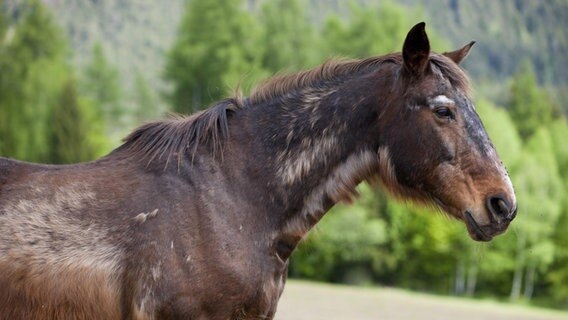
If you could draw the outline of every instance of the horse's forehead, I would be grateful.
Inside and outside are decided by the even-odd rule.
[[[422,80],[410,85],[409,90],[411,91],[411,95],[421,100],[424,99],[431,99],[437,96],[444,95],[448,96],[457,89],[452,87],[451,83],[447,77],[440,73],[434,73],[422,79]]]
[[[482,155],[487,156],[490,152],[492,148],[490,141],[481,120],[475,110],[473,103],[462,93],[458,92],[455,96],[456,105],[463,118],[465,129],[468,136],[474,144],[477,149]]]
[[[462,115],[464,125],[467,135],[471,140],[477,149],[482,155],[487,156],[492,148],[489,138],[472,102],[465,92],[459,88],[452,87],[450,81],[440,72],[434,73],[429,85],[431,90],[429,94],[428,101],[431,106],[447,104],[451,104],[455,105],[457,112]]]
[[[450,81],[447,75],[444,74],[435,64],[431,64],[431,74],[424,83],[428,89],[436,91],[441,93],[446,92],[453,89]]]
[[[432,69],[432,74],[419,85],[417,89],[417,94],[426,100],[430,106],[436,106],[442,104],[454,104],[457,110],[462,116],[465,129],[467,136],[473,143],[476,149],[484,156],[488,156],[493,148],[481,120],[475,110],[474,105],[463,89],[452,86],[450,81],[435,65]]]

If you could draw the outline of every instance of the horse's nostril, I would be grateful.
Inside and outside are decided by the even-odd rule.
[[[505,198],[501,196],[493,196],[488,198],[487,206],[490,212],[495,219],[499,222],[503,219],[513,220],[515,211]]]
[[[496,201],[497,206],[500,214],[505,215],[509,212],[508,208],[504,200],[500,199]]]
[[[507,216],[507,219],[511,221],[515,218],[517,214],[517,209],[519,208],[515,207],[513,211]]]

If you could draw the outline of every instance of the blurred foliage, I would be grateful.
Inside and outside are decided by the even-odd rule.
[[[568,82],[568,70],[565,66],[565,58],[568,54],[568,2],[564,0],[533,1],[529,0],[498,0],[494,1],[482,0],[402,0],[397,3],[422,6],[429,19],[426,21],[456,47],[473,40],[477,41],[474,49],[476,58],[465,61],[464,66],[478,82],[484,82],[484,86],[478,86],[478,91],[501,105],[507,100],[503,93],[507,88],[507,78],[519,71],[519,67],[525,61],[529,62],[537,73],[538,82],[543,85],[547,91],[555,93],[552,97],[564,107],[563,112],[568,112],[568,96],[566,96],[566,86]],[[374,4],[374,0],[363,0]]]
[[[171,84],[172,89],[168,96],[170,102],[176,112],[183,113],[190,113],[203,108],[213,102],[225,97],[231,85],[241,82],[244,75],[253,75],[260,70],[260,56],[259,51],[263,49],[255,42],[259,32],[258,26],[250,15],[243,10],[242,1],[238,0],[193,0],[188,3],[178,33],[177,39],[167,56],[164,77]]]
[[[100,155],[100,150],[106,147],[103,129],[103,122],[86,101],[79,96],[76,82],[73,77],[69,77],[61,90],[59,100],[52,111],[50,117],[50,139],[49,162],[54,163],[72,163],[88,161],[93,159]]]
[[[262,25],[262,36],[257,46],[262,46],[262,66],[271,73],[299,70],[305,68],[316,65],[320,62],[320,53],[313,49],[313,47],[319,47],[315,31],[310,21],[304,6],[305,2],[298,0],[276,0],[262,3],[262,10],[259,20]]]
[[[0,38],[4,40],[0,44],[0,65],[3,69],[0,73],[0,127],[0,154],[28,160],[43,161],[49,160],[47,155],[49,148],[46,134],[49,118],[49,113],[56,103],[67,71],[67,66],[65,62],[66,46],[60,31],[47,10],[37,1],[30,0],[25,2],[21,16],[15,25],[9,24]]]
[[[538,80],[564,108],[568,105],[568,70],[565,66],[565,58],[568,54],[568,38],[565,31],[568,27],[568,2],[564,0],[535,1],[531,0],[398,0],[300,0],[301,14],[294,16],[277,16],[273,21],[274,27],[286,22],[285,30],[295,30],[297,36],[303,38],[301,18],[306,16],[318,30],[324,27],[330,15],[343,19],[350,16],[355,3],[369,11],[378,4],[396,7],[406,15],[414,18],[412,24],[422,20],[427,22],[429,31],[434,30],[449,44],[450,48],[432,46],[437,50],[456,48],[476,39],[475,58],[465,61],[466,68],[478,81],[477,90],[500,105],[507,99],[502,93],[507,90],[506,80],[517,71],[521,61],[528,60],[537,72]],[[93,44],[102,43],[107,54],[112,53],[112,62],[118,68],[127,106],[133,105],[136,74],[142,74],[154,91],[165,90],[162,78],[165,61],[163,55],[176,39],[176,31],[185,12],[184,8],[188,0],[107,0],[103,1],[65,0],[52,1],[42,0],[52,11],[68,37],[75,53],[71,59],[81,67],[91,60]],[[262,22],[264,6],[272,7],[273,0],[248,0],[242,2],[241,8],[258,16],[257,20]],[[24,0],[4,0],[8,15],[19,15]],[[265,36],[269,39],[277,39],[281,36],[280,32],[271,32]],[[393,50],[399,51],[396,34],[392,34]],[[300,62],[305,66],[322,61],[319,56],[307,63]],[[355,37],[368,38],[366,30],[361,30]],[[319,37],[308,46],[323,49],[318,43]],[[257,49],[270,50],[268,42]],[[164,103],[158,100],[160,111],[165,109]],[[223,84],[222,88],[233,87],[235,83]],[[294,47],[289,45],[279,48],[284,51]],[[287,6],[295,6],[287,1],[280,1]],[[386,52],[373,50],[372,54],[382,54]],[[269,30],[269,25],[264,25],[265,30]],[[335,51],[334,55],[344,54]],[[305,53],[298,51],[300,56]]]
[[[159,106],[158,98],[152,90],[143,74],[138,73],[136,76],[134,85],[133,96],[131,100],[134,104],[134,122],[138,124],[159,118],[162,112]]]
[[[324,280],[342,281],[349,277],[349,273],[356,265],[368,268],[368,277],[363,277],[365,281],[370,280],[371,274],[384,269],[388,262],[384,260],[387,256],[381,247],[387,240],[387,233],[385,221],[372,216],[368,205],[364,204],[372,200],[372,191],[367,187],[363,187],[363,197],[368,201],[363,201],[351,206],[338,206],[320,222],[301,251],[295,253],[292,265],[292,275],[305,276],[313,279]]]
[[[401,51],[401,39],[405,38],[409,26],[420,20],[418,12],[408,12],[407,8],[388,2],[380,6],[362,7],[352,2],[348,10],[348,19],[333,13],[325,20],[322,33],[324,41],[322,48],[326,56],[343,56],[357,58],[362,58],[383,53]],[[428,29],[428,36],[432,47],[441,50],[447,47],[438,35],[435,29]]]
[[[83,96],[87,98],[97,109],[97,113],[103,116],[103,120],[107,125],[108,129],[112,130],[121,124],[120,120],[123,115],[124,108],[121,104],[122,95],[118,70],[108,61],[100,43],[96,43],[93,49],[92,59],[85,66],[80,84],[80,90]]]
[[[555,117],[557,117],[559,112],[550,98],[548,93],[538,86],[536,77],[531,64],[525,61],[513,77],[510,92],[510,99],[507,104],[510,113],[519,130],[521,136],[524,140],[533,135],[539,126],[546,126],[550,124]]]
[[[7,27],[0,28],[3,32],[0,36],[0,63],[2,69],[0,79],[0,154],[24,160],[58,163],[65,163],[89,160],[100,154],[106,139],[95,129],[103,126],[102,120],[98,120],[92,111],[85,107],[77,93],[76,85],[72,78],[72,68],[67,64],[66,57],[68,53],[66,42],[61,30],[56,26],[50,13],[36,0],[28,0],[23,4],[19,18],[11,21],[9,17],[2,15],[2,19]]]
[[[551,306],[568,308],[568,185],[568,123],[562,112],[567,106],[555,104],[548,92],[549,86],[565,86],[568,81],[562,58],[566,56],[566,1],[470,1],[432,0],[418,10],[386,0],[380,5],[369,5],[370,1],[277,0],[273,1],[215,0],[170,1],[171,6],[150,1],[85,1],[67,0],[48,2],[63,23],[75,54],[69,52],[63,32],[38,0],[0,0],[0,155],[26,160],[65,163],[90,160],[99,156],[125,127],[160,116],[168,102],[173,111],[186,113],[198,110],[221,98],[240,83],[246,94],[252,83],[281,70],[292,71],[314,65],[332,56],[364,57],[399,50],[408,28],[429,13],[434,29],[428,29],[433,48],[441,51],[468,42],[472,35],[479,36],[474,59],[466,60],[465,66],[477,77],[476,86],[487,88],[477,102],[477,110],[516,187],[520,211],[509,232],[484,245],[469,240],[463,224],[425,209],[390,201],[385,194],[366,185],[360,186],[362,197],[354,206],[336,206],[321,222],[291,259],[291,275],[325,281],[400,286],[422,291],[529,301]],[[158,92],[165,92],[167,103],[160,99]],[[404,0],[413,7],[418,1]],[[69,60],[81,68],[76,72]]]
[[[523,60],[529,59],[535,70],[539,70],[539,80],[547,84],[559,83],[564,84],[568,83],[568,71],[564,66],[563,59],[568,53],[568,39],[565,31],[568,26],[568,3],[564,0],[533,1],[529,0],[517,0],[513,1],[503,0],[494,1],[478,0],[461,1],[457,0],[431,0],[427,1],[401,0],[407,4],[422,5],[427,13],[432,17],[431,24],[444,36],[457,46],[470,40],[477,40],[476,51],[480,53],[475,62],[471,61],[466,63],[466,67],[476,77],[488,80],[495,78],[502,80],[518,71]]]

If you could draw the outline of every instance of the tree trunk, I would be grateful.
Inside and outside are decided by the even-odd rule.
[[[525,281],[524,298],[528,300],[531,300],[534,291],[534,287],[536,268],[535,263],[533,262],[528,265],[526,272]]]
[[[478,264],[474,263],[472,263],[468,269],[467,286],[466,291],[466,295],[469,296],[473,296],[475,292],[477,280],[478,270]]]
[[[519,233],[517,244],[517,254],[514,274],[510,296],[510,300],[515,301],[519,299],[521,292],[522,285],[523,279],[523,274],[525,263],[525,236],[521,233]]]
[[[454,287],[454,295],[461,295],[464,293],[465,283],[465,266],[463,260],[460,259],[457,263],[456,266],[455,284]]]

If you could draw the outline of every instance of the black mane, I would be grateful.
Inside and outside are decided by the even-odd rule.
[[[178,163],[187,151],[193,158],[199,144],[209,146],[214,154],[222,149],[222,143],[228,136],[228,113],[243,107],[239,100],[230,98],[223,100],[207,109],[186,117],[180,117],[147,123],[139,127],[124,139],[124,143],[119,149],[126,150],[141,159],[149,162],[165,159],[167,164],[172,156],[176,156]]]

